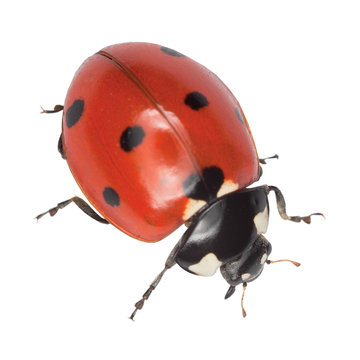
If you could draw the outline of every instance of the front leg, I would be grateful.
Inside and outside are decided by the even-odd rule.
[[[285,200],[282,193],[281,192],[277,187],[273,186],[267,186],[267,192],[274,191],[275,193],[277,203],[277,207],[280,215],[284,220],[289,220],[295,222],[299,222],[304,221],[305,223],[310,224],[311,222],[311,216],[318,215],[325,217],[322,213],[313,213],[307,216],[291,216],[287,215],[286,210],[286,205]]]
[[[176,264],[176,258],[179,251],[183,245],[186,240],[187,239],[183,236],[175,246],[169,255],[165,263],[164,269],[160,272],[157,276],[143,295],[141,299],[135,304],[135,309],[132,313],[129,318],[134,321],[134,317],[137,311],[142,309],[146,300],[150,297],[151,293],[153,292],[161,280],[165,272],[171,268]]]

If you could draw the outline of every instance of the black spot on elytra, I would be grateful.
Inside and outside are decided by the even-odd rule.
[[[240,109],[239,108],[235,108],[235,112],[237,117],[241,122],[243,124],[245,123],[244,120],[243,116]]]
[[[187,106],[194,110],[199,110],[199,109],[209,105],[209,103],[206,97],[202,94],[199,92],[195,91],[186,95],[186,96],[184,101]]]
[[[205,185],[202,181],[200,175],[196,173],[197,174],[191,174],[183,183],[183,187],[185,195],[189,198],[191,198],[197,200],[206,200],[208,196],[207,191]]]
[[[184,57],[186,56],[179,52],[177,52],[177,51],[167,47],[161,47],[160,50],[166,54],[171,56],[178,57]]]
[[[80,99],[78,99],[73,102],[73,104],[67,109],[66,114],[66,119],[65,117],[67,127],[70,128],[76,124],[80,119],[84,109],[84,100]]]
[[[120,204],[120,199],[118,194],[113,188],[109,187],[105,187],[103,192],[103,196],[106,203],[109,205],[113,207],[121,205]]]
[[[205,168],[202,172],[202,179],[199,174],[191,174],[183,183],[184,192],[187,197],[197,200],[203,200],[208,202],[216,198],[216,195],[224,181],[224,175],[222,170],[215,166],[211,166],[213,167]]]
[[[122,134],[120,139],[120,143],[121,147],[124,151],[129,152],[135,147],[142,143],[145,133],[142,127],[138,126],[134,126],[132,127],[127,127]]]

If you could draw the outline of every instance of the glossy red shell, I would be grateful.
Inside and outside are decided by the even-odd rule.
[[[201,65],[187,57],[162,51],[161,46],[147,43],[126,43],[107,47],[87,59],[78,70],[68,91],[65,103],[63,125],[63,144],[68,163],[74,177],[91,204],[111,223],[129,235],[140,240],[153,242],[162,239],[183,223],[186,217],[184,212],[189,200],[184,194],[183,183],[192,174],[200,174],[203,168],[214,166],[221,168],[226,180],[242,189],[258,179],[259,165],[256,150],[248,124],[237,100],[217,76]],[[120,139],[126,128],[140,126],[145,131],[141,144],[129,151],[124,151]],[[195,91],[205,95],[209,104],[195,111],[183,101],[187,94]],[[66,121],[67,113],[76,100],[81,100],[83,104],[81,115],[75,125],[69,127]],[[119,204],[109,205],[104,199],[104,188],[112,188],[119,195]]]

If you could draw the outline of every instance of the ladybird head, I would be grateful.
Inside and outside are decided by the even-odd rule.
[[[250,282],[256,279],[262,272],[272,248],[270,243],[261,234],[249,249],[233,260],[226,263],[221,266],[220,270],[223,277],[230,285],[235,286],[244,283]]]

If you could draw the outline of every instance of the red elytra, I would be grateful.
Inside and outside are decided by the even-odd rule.
[[[259,162],[254,142],[248,124],[239,104],[231,92],[215,74],[191,59],[170,49],[147,43],[126,43],[107,47],[87,59],[77,71],[68,91],[64,105],[63,128],[63,144],[68,164],[76,181],[92,205],[112,224],[134,238],[149,242],[159,241],[171,233],[206,203],[186,197],[183,185],[189,177],[195,174],[201,178],[203,169],[215,166],[223,171],[225,182],[218,196],[246,187],[259,178]]]

